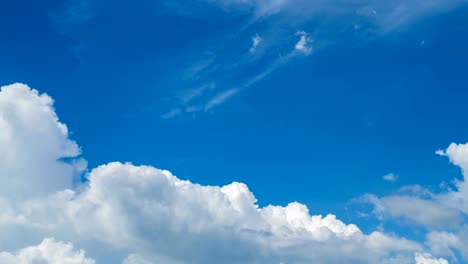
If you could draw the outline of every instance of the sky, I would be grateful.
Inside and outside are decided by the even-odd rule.
[[[149,264],[154,263],[408,263],[425,264],[468,263],[468,143],[468,125],[466,114],[468,51],[468,1],[464,0],[313,0],[135,0],[55,0],[33,1],[0,1],[0,208],[0,263],[92,264],[97,263]]]

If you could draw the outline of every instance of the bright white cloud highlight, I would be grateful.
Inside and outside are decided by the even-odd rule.
[[[423,254],[417,253],[416,252],[415,257],[416,264],[449,264],[448,261],[442,258],[437,259],[432,257],[430,254]]]
[[[64,158],[74,158],[80,154],[80,149],[74,141],[70,140],[67,126],[59,121],[52,106],[53,102],[52,98],[45,94],[41,94],[22,84],[14,84],[0,88],[0,166],[1,170],[0,177],[0,193],[5,197],[15,200],[41,196],[61,190],[72,187],[73,178],[87,166],[83,160],[73,159],[69,162],[60,161]]]

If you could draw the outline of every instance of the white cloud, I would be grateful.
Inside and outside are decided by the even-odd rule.
[[[416,264],[449,264],[448,261],[442,258],[437,259],[432,257],[430,254],[427,254],[415,253],[415,260]]]
[[[444,151],[443,150],[439,150],[436,152],[438,155],[447,156],[452,164],[459,166],[462,169],[464,173],[468,171],[468,144],[461,144],[451,143],[448,148]]]
[[[393,173],[388,173],[390,174],[387,174],[382,177],[383,179],[384,180],[390,182],[396,182],[398,179],[398,175],[397,175]]]
[[[225,186],[203,186],[179,179],[167,171],[148,166],[135,166],[131,164],[114,162],[94,168],[87,176],[88,182],[77,188],[67,185],[59,193],[57,185],[40,197],[22,197],[11,203],[11,199],[0,199],[0,248],[3,257],[15,260],[23,258],[37,258],[50,263],[73,261],[80,263],[93,263],[93,258],[98,263],[150,263],[157,258],[164,263],[206,263],[215,260],[220,263],[343,263],[396,263],[410,263],[414,260],[413,254],[424,249],[419,243],[376,231],[365,235],[355,224],[346,224],[331,214],[324,217],[311,214],[306,206],[296,202],[284,206],[273,206],[259,207],[255,197],[245,184],[235,182]],[[4,147],[21,142],[33,134],[40,140],[46,138],[53,148],[62,143],[64,147],[52,152],[53,155],[77,154],[79,149],[75,143],[69,140],[64,126],[60,124],[51,105],[51,99],[24,85],[14,85],[1,89],[0,102],[9,115],[2,124],[17,139],[1,141]],[[25,177],[22,183],[32,189],[29,185],[44,177],[43,170],[33,158],[43,159],[37,155],[33,155],[23,162],[3,161],[0,168],[7,166],[12,173],[24,173],[19,169],[31,163],[39,166]],[[85,258],[83,251],[74,251],[71,245],[47,239],[37,247],[22,249],[44,237],[50,237],[71,242],[79,248],[83,248],[90,258]],[[41,164],[52,167],[44,172],[63,173],[67,175],[68,171],[50,161]],[[23,151],[35,153],[45,147],[40,144],[30,144]],[[14,186],[12,191],[23,190],[24,186]],[[27,126],[23,119],[32,121],[33,126]],[[66,261],[59,261],[59,257],[66,257]]]
[[[222,92],[214,96],[213,98],[206,102],[206,103],[204,107],[204,111],[208,111],[217,106],[222,104],[227,100],[238,93],[240,90],[236,88],[234,88]]]
[[[463,219],[461,214],[456,210],[447,207],[435,201],[422,199],[418,197],[402,195],[395,195],[393,196],[387,196],[377,200],[380,202],[372,201],[372,203],[376,205],[376,208],[379,208],[379,212],[394,218],[405,218],[417,224],[431,229],[436,228],[453,228],[459,225]]]
[[[252,53],[254,53],[255,52],[257,48],[263,40],[258,34],[256,35],[252,38],[252,45],[250,49],[248,50]]]
[[[38,245],[24,248],[15,253],[4,252],[0,252],[0,264],[10,264],[14,263],[19,264],[37,264],[41,263],[58,264],[93,264],[96,262],[92,259],[86,258],[84,250],[77,251],[73,250],[73,245],[56,241],[50,238],[46,238]]]
[[[468,243],[468,228],[466,221],[468,214],[468,185],[467,181],[468,161],[468,144],[457,144],[453,143],[445,150],[438,150],[435,154],[448,157],[451,163],[461,168],[463,179],[454,181],[454,188],[449,188],[438,193],[434,193],[418,186],[408,186],[401,189],[400,193],[379,198],[374,195],[365,195],[360,201],[366,201],[374,205],[374,212],[381,220],[385,217],[405,219],[413,223],[428,229],[425,243],[433,254],[449,257],[456,261],[459,253],[464,260],[468,260],[468,251],[465,245]],[[437,262],[426,262],[429,263],[439,263]]]
[[[182,114],[182,110],[178,108],[174,108],[169,111],[161,115],[161,118],[164,119],[169,119],[173,118]]]
[[[248,79],[238,87],[229,89],[219,93],[210,99],[205,103],[203,108],[199,107],[194,108],[197,110],[201,110],[208,111],[222,104],[232,97],[234,96],[243,90],[248,88],[262,80],[273,72],[279,67],[290,60],[290,59],[294,57],[294,53],[292,52],[287,55],[283,57],[277,59],[269,65],[261,72],[255,75]]]
[[[54,101],[48,95],[39,93],[22,84],[15,84],[1,87],[0,96],[0,182],[0,192],[3,196],[13,200],[35,197],[72,187],[74,177],[86,167],[84,160],[74,159],[70,162],[60,161],[65,158],[74,158],[80,154],[80,149],[76,143],[69,139],[69,133],[66,125],[59,122],[52,105]]]
[[[451,257],[455,261],[457,261],[457,252],[461,255],[462,259],[466,261],[468,258],[468,249],[466,246],[468,243],[468,227],[466,224],[456,230],[452,231],[432,231],[427,234],[425,243],[430,249],[433,254],[447,256]]]
[[[341,17],[345,18],[354,15],[354,20],[361,20],[372,23],[382,32],[387,32],[397,30],[422,17],[433,14],[449,11],[467,2],[466,0],[430,0],[426,1],[410,0],[387,1],[373,0],[354,1],[326,0],[313,1],[301,0],[277,0],[273,1],[263,0],[243,1],[245,0],[199,0],[202,2],[207,2],[221,7],[228,12],[247,12],[251,13],[258,18],[263,18],[279,14],[283,15],[296,22],[299,20],[306,21],[318,15],[328,14],[334,17]]]
[[[222,187],[212,186],[202,186],[178,179],[169,172],[146,166],[134,166],[130,164],[112,163],[93,169],[88,176],[89,185],[82,191],[67,191],[44,200],[26,201],[16,210],[16,215],[24,215],[27,221],[20,226],[47,226],[47,233],[56,233],[55,236],[71,236],[76,238],[78,243],[82,240],[95,240],[126,252],[138,252],[138,256],[128,257],[126,261],[146,261],[145,255],[157,254],[160,258],[187,263],[203,263],[215,259],[224,259],[228,263],[256,263],[286,261],[296,263],[322,262],[339,264],[344,257],[352,263],[385,261],[390,255],[396,253],[405,255],[409,258],[412,252],[421,250],[421,246],[414,242],[378,232],[365,235],[354,224],[345,224],[333,215],[326,216],[310,215],[308,208],[300,203],[292,203],[285,207],[277,206],[258,207],[254,196],[245,184],[233,183]]]
[[[312,52],[312,48],[311,44],[312,40],[305,31],[300,31],[296,34],[300,36],[300,37],[299,41],[296,43],[295,48],[298,51],[302,52],[306,55],[310,55]]]
[[[452,190],[448,192],[440,194],[437,198],[448,207],[457,209],[461,211],[465,214],[468,214],[468,181],[467,183],[468,175],[468,144],[457,144],[453,143],[444,151],[439,151],[438,154],[443,155],[448,157],[451,163],[461,168],[463,176],[463,180],[456,180],[455,183],[456,190]]]

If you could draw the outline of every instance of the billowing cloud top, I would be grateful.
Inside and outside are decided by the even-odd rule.
[[[2,87],[0,99],[0,167],[2,172],[0,176],[1,183],[0,188],[0,193],[10,199],[22,199],[34,197],[71,187],[73,179],[80,167],[79,160],[68,163],[57,161],[61,159],[77,157],[81,152],[77,144],[68,138],[69,133],[66,125],[59,122],[52,105],[53,99],[45,94],[40,95],[36,90],[32,90],[24,84],[16,84],[8,86]]]
[[[71,180],[83,167],[82,162],[62,160],[67,157],[75,157],[81,153],[76,143],[70,139],[66,126],[59,122],[52,105],[53,99],[22,84],[14,84],[2,88],[0,95],[0,152],[0,165],[2,181],[10,183],[0,189],[0,263],[184,263],[415,263],[446,263],[444,259],[434,259],[424,252],[431,249],[416,242],[377,231],[365,235],[355,224],[345,224],[332,214],[325,216],[311,215],[306,205],[294,202],[286,206],[273,206],[259,207],[254,195],[245,184],[235,182],[225,186],[204,186],[180,179],[167,171],[148,166],[136,166],[129,163],[114,162],[94,168],[86,175],[87,181],[74,187]]]

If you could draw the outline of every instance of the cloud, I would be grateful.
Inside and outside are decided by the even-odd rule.
[[[153,253],[165,258],[186,263],[203,263],[215,259],[219,259],[226,263],[257,263],[286,261],[296,263],[320,262],[339,263],[345,258],[351,263],[385,261],[385,258],[395,253],[408,255],[417,250],[421,250],[421,246],[408,240],[390,236],[376,231],[366,236],[354,224],[345,224],[333,215],[322,216],[310,214],[307,207],[298,203],[292,203],[285,207],[277,206],[258,207],[254,196],[245,184],[233,183],[222,187],[212,186],[202,186],[176,178],[170,172],[147,166],[136,166],[129,164],[112,163],[98,167],[88,174],[89,185],[82,191],[68,191],[60,195],[48,198],[44,201],[25,202],[17,211],[17,215],[24,215],[28,221],[24,226],[53,226],[47,232],[56,232],[58,237],[65,230],[73,233],[81,239],[96,240],[127,252],[138,252],[140,259],[151,259]],[[126,258],[135,262],[137,257]],[[331,254],[337,251],[342,255]]]
[[[230,17],[237,27],[229,27],[224,30],[217,30],[207,37],[203,46],[211,48],[209,52],[203,52],[203,56],[195,61],[181,76],[183,84],[177,83],[174,87],[198,87],[207,83],[216,83],[222,90],[216,95],[204,92],[198,97],[202,102],[193,103],[187,106],[175,102],[162,111],[161,118],[169,118],[185,113],[204,112],[207,104],[216,97],[228,93],[257,74],[253,69],[267,69],[277,56],[292,48],[304,55],[309,55],[321,49],[337,43],[366,42],[386,34],[410,27],[413,23],[427,17],[449,11],[467,2],[467,0],[430,0],[426,1],[410,0],[383,1],[379,0],[362,0],[358,1],[326,0],[311,1],[305,0],[254,0],[250,1],[240,0],[151,1],[145,0],[132,5],[132,10],[145,10],[140,14],[145,14],[150,21],[171,15],[203,17],[208,20],[212,18],[213,12],[221,12]],[[111,6],[122,6],[121,1],[97,0],[68,0],[61,13],[55,16],[61,19],[53,19],[59,28],[76,28],[82,26],[84,27],[76,32],[87,32],[85,24],[106,22],[105,15],[121,21],[123,17],[134,12],[111,13],[117,10]],[[78,34],[66,34],[70,38],[83,38],[73,41],[83,46],[88,46],[82,42],[96,43],[96,38],[91,40]],[[197,57],[177,50],[177,56],[190,61]],[[300,38],[292,43],[291,39],[297,33]],[[191,46],[188,50],[200,50],[200,48]],[[106,27],[92,26],[96,30]],[[187,46],[195,41],[185,41]],[[101,19],[92,19],[102,15]],[[132,16],[126,19],[133,21]],[[254,32],[259,33],[251,38]],[[154,10],[153,14],[147,10]],[[180,94],[179,90],[174,94]],[[204,30],[199,28],[193,30]]]
[[[174,108],[169,111],[161,115],[161,118],[164,119],[170,119],[175,117],[181,114],[182,114],[182,110],[178,108]]]
[[[151,263],[154,259],[164,263],[205,263],[215,261],[219,263],[344,263],[413,263],[415,252],[421,252],[426,248],[419,243],[390,234],[375,231],[365,234],[356,225],[345,223],[332,214],[324,216],[311,214],[307,206],[296,202],[283,206],[270,205],[260,208],[255,197],[246,184],[236,182],[223,186],[206,186],[179,179],[168,171],[148,166],[136,166],[129,163],[112,162],[92,169],[86,176],[87,181],[79,186],[68,185],[62,190],[57,186],[39,196],[19,197],[13,201],[9,196],[0,199],[0,247],[3,257],[15,261],[22,258],[36,258],[51,263],[68,263],[58,259],[63,256],[71,263],[93,263],[93,259],[98,263]],[[40,94],[24,85],[14,85],[2,88],[0,103],[7,111],[10,118],[3,118],[3,124],[17,140],[2,140],[2,149],[27,139],[32,134],[41,132],[38,140],[48,139],[53,150],[56,143],[62,147],[53,155],[77,154],[79,149],[76,144],[68,139],[68,134],[57,118],[50,97]],[[7,165],[12,178],[25,172],[21,168],[29,164],[51,166],[44,172],[54,174],[70,172],[50,162],[40,163],[32,159],[43,159],[38,154],[22,162],[2,161],[0,169]],[[31,189],[38,178],[43,179],[44,168],[36,167],[21,183]],[[22,154],[35,153],[43,148],[42,144],[29,144]],[[45,237],[53,237],[34,247],[27,247]],[[32,124],[28,126],[21,119],[33,115]],[[22,190],[23,186],[13,186],[11,192]],[[71,243],[87,252],[73,250]],[[9,125],[16,122],[24,125],[20,126]]]
[[[258,46],[259,46],[263,39],[257,34],[258,35],[255,35],[252,39],[252,45],[250,49],[248,50],[252,53],[254,53],[256,50]]]
[[[0,176],[0,194],[12,200],[29,198],[41,196],[71,187],[74,179],[86,166],[85,160],[75,158],[80,155],[81,151],[77,144],[69,138],[69,132],[67,126],[59,121],[52,106],[53,102],[52,98],[45,94],[39,94],[36,90],[32,90],[25,85],[19,83],[2,87],[0,91],[0,164],[1,171]]]
[[[384,180],[390,182],[396,182],[398,179],[398,175],[397,175],[393,173],[390,173],[385,175],[381,178]]]
[[[219,6],[226,12],[237,12],[250,13],[255,17],[259,19],[281,15],[285,16],[291,21],[307,21],[319,15],[329,15],[335,17],[352,18],[356,21],[362,21],[363,23],[371,23],[378,28],[380,32],[386,32],[397,30],[422,17],[451,10],[468,2],[465,0],[431,0],[422,2],[415,0],[381,1],[377,0],[349,1],[336,0],[326,1],[322,0],[318,1],[296,0],[277,0],[273,1],[257,0],[250,1],[234,0],[199,0],[199,2],[203,2]]]
[[[45,263],[54,264],[95,264],[94,260],[85,257],[85,252],[82,250],[78,251],[74,251],[72,245],[56,241],[50,238],[46,238],[38,245],[24,248],[16,252],[16,253],[0,252],[0,263],[4,264],[8,264],[12,263],[21,264]]]
[[[416,264],[448,264],[448,261],[442,258],[437,259],[432,257],[430,254],[426,254],[416,253],[415,256],[415,260]]]
[[[433,254],[445,256],[457,261],[457,256],[460,254],[464,260],[468,260],[468,251],[465,246],[468,242],[468,228],[466,221],[468,214],[468,186],[467,182],[468,160],[468,144],[460,144],[452,143],[444,150],[435,151],[437,155],[448,157],[449,161],[460,168],[463,176],[462,180],[455,179],[453,188],[447,188],[438,192],[431,192],[419,186],[409,186],[403,187],[397,194],[380,197],[373,195],[366,195],[359,200],[372,204],[374,214],[381,220],[386,218],[407,220],[416,225],[427,229],[426,239],[425,243]],[[440,260],[426,260],[422,263],[439,263],[429,261],[442,261]],[[420,257],[422,262],[425,256]]]
[[[234,88],[222,92],[218,94],[207,102],[204,107],[205,112],[206,111],[210,110],[215,107],[222,104],[227,100],[239,92],[240,90],[236,88]]]
[[[442,231],[432,231],[426,235],[426,243],[435,254],[443,255],[453,257],[451,258],[456,259],[453,249],[461,250],[466,255],[467,251],[464,246],[465,244],[461,238],[464,237],[453,233]]]
[[[304,31],[300,31],[296,34],[300,36],[300,38],[298,42],[296,43],[295,48],[296,50],[301,52],[305,54],[307,56],[311,54],[312,52],[312,48],[310,45],[310,44],[312,41],[312,39],[308,37],[308,34]]]
[[[463,218],[459,211],[455,210],[437,202],[432,200],[422,199],[418,197],[405,195],[395,195],[391,196],[387,196],[380,198],[374,197],[374,199],[365,198],[375,206],[375,212],[381,216],[388,216],[392,218],[401,218],[409,220],[416,224],[430,229],[451,228],[456,227],[463,222]]]
[[[251,77],[237,87],[219,93],[206,102],[203,108],[196,108],[197,110],[202,109],[205,111],[208,111],[222,104],[226,101],[240,92],[248,88],[267,77],[281,66],[297,56],[294,51],[290,51],[287,55],[279,57],[266,67],[259,73]]]
[[[439,151],[438,154],[443,155],[448,157],[451,163],[461,168],[463,180],[455,180],[455,190],[440,194],[437,198],[448,207],[457,209],[461,211],[465,214],[468,214],[468,184],[467,180],[468,166],[468,144],[457,144],[453,143],[444,151]]]

